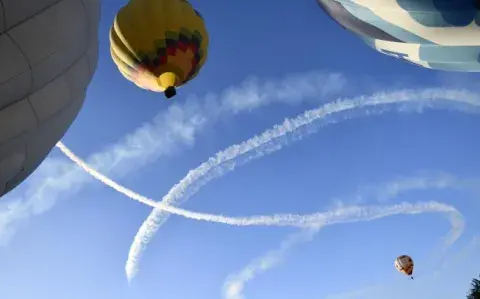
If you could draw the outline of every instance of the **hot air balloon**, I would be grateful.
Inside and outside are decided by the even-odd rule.
[[[397,257],[394,263],[395,267],[399,272],[404,274],[408,276],[413,280],[413,276],[412,276],[414,268],[414,264],[413,260],[410,256],[406,255],[402,255],[398,257]]]
[[[37,168],[54,146],[61,138],[76,117],[84,102],[86,90],[96,69],[98,56],[98,27],[100,16],[100,0],[0,0],[0,7],[0,196],[4,195],[23,181]]]
[[[426,68],[449,71],[474,72],[480,72],[480,1],[476,0],[316,0],[322,9],[332,18],[344,28],[354,33],[362,39],[370,46],[380,52]]]
[[[121,8],[117,14],[110,32],[111,55],[121,74],[127,79],[144,89],[157,92],[164,92],[167,99],[176,95],[176,88],[181,86],[193,79],[199,72],[206,60],[209,41],[208,34],[201,14],[193,8],[189,2],[184,0],[130,0],[128,4]]]

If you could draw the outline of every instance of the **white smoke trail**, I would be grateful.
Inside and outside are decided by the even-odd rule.
[[[286,254],[292,247],[301,242],[306,242],[311,240],[320,227],[318,227],[300,231],[302,232],[293,234],[283,241],[278,249],[269,251],[261,257],[252,261],[240,271],[236,274],[228,276],[223,287],[223,297],[227,299],[244,299],[243,292],[246,283],[254,279],[259,274],[268,270],[281,262]]]
[[[344,198],[347,202],[357,202],[361,201],[376,199],[380,201],[385,201],[406,192],[415,190],[436,189],[445,189],[449,188],[466,191],[477,191],[480,181],[477,179],[472,180],[460,179],[446,173],[442,173],[431,176],[426,175],[408,178],[397,179],[380,186],[370,186],[358,189],[357,193]],[[263,273],[280,264],[284,259],[286,254],[296,245],[303,242],[310,242],[322,227],[313,227],[315,228],[305,229],[298,233],[292,234],[283,241],[278,249],[269,251],[260,257],[250,262],[237,273],[229,275],[226,279],[222,290],[224,299],[244,299],[243,291],[245,287],[246,283],[256,278],[256,276]],[[445,243],[445,249],[451,246],[462,234],[465,228],[465,220],[461,213],[457,212],[448,213],[451,229],[447,235],[443,238]],[[339,206],[344,205],[342,200]]]
[[[270,216],[231,217],[202,213],[193,212],[169,206],[165,204],[156,202],[133,191],[120,185],[97,171],[93,169],[77,156],[61,142],[56,145],[66,156],[92,176],[106,185],[123,194],[146,205],[188,218],[196,220],[201,220],[239,226],[258,226],[262,225],[269,226],[290,226],[308,228],[311,236],[322,227],[339,223],[347,223],[372,220],[400,214],[415,214],[433,212],[447,213],[451,216],[452,228],[450,240],[453,242],[460,236],[464,228],[464,224],[463,217],[454,207],[433,201],[415,204],[405,203],[389,206],[369,206],[365,207],[357,206],[353,206],[345,207],[321,213],[316,213],[308,215],[288,214],[282,214]],[[242,272],[241,279],[253,278],[255,270],[250,268]],[[284,246],[283,252],[291,247],[294,241],[288,241]],[[234,285],[240,285],[236,282],[228,287],[228,292],[231,293]],[[261,262],[263,268],[267,268],[264,264],[264,258]],[[237,291],[242,290],[236,287]],[[268,267],[274,266],[273,263]]]
[[[348,79],[340,73],[319,71],[314,71],[290,74],[275,78],[265,78],[251,77],[238,84],[228,87],[220,92],[209,92],[204,95],[187,95],[186,101],[176,101],[160,112],[149,121],[145,123],[116,142],[107,146],[85,159],[91,165],[103,173],[118,180],[163,157],[175,156],[184,149],[193,147],[206,128],[213,126],[222,119],[229,118],[268,106],[280,104],[293,107],[302,103],[319,103],[335,96],[353,92],[351,83],[347,85]],[[92,182],[92,177],[62,158],[48,157],[22,187],[3,196],[0,202],[0,246],[6,245],[21,228],[23,223],[50,210],[61,200],[65,200]]]
[[[212,179],[221,176],[235,168],[237,162],[235,159],[252,151],[256,151],[246,157],[245,161],[265,155],[282,148],[289,140],[280,140],[276,145],[274,141],[289,134],[318,120],[323,120],[331,123],[337,121],[333,116],[341,112],[351,111],[356,109],[397,104],[418,103],[417,111],[427,108],[442,100],[456,104],[453,108],[468,112],[480,107],[480,95],[463,90],[456,90],[435,88],[417,91],[408,90],[386,93],[378,93],[371,96],[362,96],[351,99],[341,100],[326,104],[320,108],[309,110],[295,118],[287,119],[282,123],[244,142],[231,146],[212,157],[198,167],[192,170],[163,197],[162,202],[171,205],[181,204],[180,199],[185,200],[192,195],[203,185]],[[131,246],[126,265],[127,278],[131,280],[138,270],[138,264],[142,253],[157,230],[167,219],[168,213],[161,209],[155,209],[139,229]],[[313,131],[307,131],[305,135],[296,136],[300,139]],[[408,106],[403,106],[398,110],[403,111]],[[383,109],[377,112],[382,113]],[[329,115],[333,118],[328,119]]]
[[[406,203],[390,206],[378,206],[364,207],[355,205],[334,210],[322,213],[316,213],[307,215],[291,214],[280,214],[269,216],[264,215],[245,217],[234,217],[189,211],[184,209],[173,207],[161,202],[155,202],[154,200],[139,194],[119,184],[92,168],[77,156],[61,142],[56,145],[66,156],[92,176],[106,185],[130,198],[140,202],[151,207],[160,209],[176,215],[182,216],[189,219],[220,223],[229,225],[240,226],[289,226],[302,228],[309,227],[314,227],[339,223],[354,222],[362,220],[372,220],[398,214],[415,214],[427,212],[440,212],[457,214],[458,212],[454,207],[433,201],[429,202],[414,204]]]

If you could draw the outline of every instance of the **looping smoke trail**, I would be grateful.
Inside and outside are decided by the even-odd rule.
[[[372,220],[398,214],[417,214],[427,212],[438,212],[460,214],[454,207],[433,201],[414,204],[409,203],[405,203],[389,206],[375,206],[365,207],[356,205],[321,213],[315,213],[307,215],[291,214],[280,214],[269,216],[231,217],[205,213],[201,213],[173,207],[163,203],[159,203],[149,198],[139,194],[119,184],[92,168],[77,156],[61,142],[57,142],[57,146],[66,156],[92,176],[106,185],[130,198],[140,202],[151,207],[161,209],[173,214],[196,220],[220,223],[229,225],[240,226],[289,226],[303,228],[324,226],[339,223],[343,223]]]
[[[244,142],[231,146],[212,157],[198,167],[192,170],[163,197],[162,202],[169,205],[177,205],[192,195],[203,185],[212,179],[221,176],[235,168],[236,164],[235,159],[252,151],[256,152],[245,158],[245,163],[255,158],[263,156],[280,149],[289,140],[280,140],[277,145],[272,142],[311,124],[315,121],[322,120],[332,123],[338,121],[333,116],[341,112],[363,108],[401,104],[416,103],[420,106],[415,107],[419,112],[424,108],[433,107],[436,103],[440,104],[441,100],[456,104],[452,108],[468,112],[480,106],[480,98],[478,94],[463,90],[436,88],[417,91],[413,90],[406,90],[387,93],[383,92],[368,96],[361,96],[350,99],[338,100],[324,105],[319,108],[306,111],[298,117],[286,120],[282,123]],[[131,247],[125,268],[128,280],[132,279],[138,270],[138,264],[142,253],[157,230],[166,220],[169,214],[161,209],[155,209],[139,229]],[[400,111],[404,111],[408,106],[398,107]],[[307,130],[306,135],[313,132]],[[383,113],[382,109],[376,113]],[[331,115],[332,119],[326,119]],[[300,135],[298,139],[304,137]]]
[[[252,279],[260,272],[264,272],[279,263],[287,251],[298,242],[311,240],[321,228],[330,225],[373,220],[395,215],[406,214],[416,214],[432,212],[439,213],[445,213],[449,215],[452,228],[447,239],[447,245],[456,241],[463,232],[465,224],[462,214],[452,206],[433,201],[414,204],[404,203],[388,206],[351,206],[325,212],[306,215],[297,215],[293,214],[266,216],[238,217],[228,217],[192,212],[181,209],[173,209],[168,205],[157,203],[150,199],[142,196],[122,186],[94,170],[66,147],[63,143],[59,142],[56,146],[70,159],[99,181],[131,198],[153,207],[168,210],[175,214],[198,220],[203,220],[233,225],[260,225],[293,226],[307,228],[306,233],[296,234],[283,242],[279,250],[269,252],[264,256],[246,266],[239,274],[228,277],[224,287],[224,298],[229,299],[243,299],[242,293],[245,283]],[[403,190],[397,189],[397,193]],[[406,184],[408,190],[409,184]]]
[[[292,234],[282,241],[278,249],[268,251],[260,257],[251,261],[238,272],[234,274],[230,274],[225,280],[222,290],[222,295],[224,299],[245,299],[245,296],[243,292],[246,284],[256,278],[258,275],[263,273],[280,264],[284,259],[286,254],[296,245],[303,242],[307,242],[311,241],[321,228],[312,228],[310,229],[302,230],[301,232]],[[450,234],[455,230],[456,223],[452,222],[452,230]],[[461,222],[464,221],[462,216]],[[417,274],[415,278],[419,278]]]
[[[268,251],[260,257],[255,259],[250,262],[237,273],[229,275],[225,280],[222,291],[223,299],[245,299],[243,292],[246,283],[256,278],[256,276],[265,272],[276,266],[282,262],[288,252],[296,245],[303,242],[310,242],[323,227],[312,227],[290,235],[282,242],[278,249]],[[456,211],[446,212],[449,216],[449,220],[451,225],[451,229],[447,235],[443,238],[445,243],[445,249],[452,245],[462,234],[465,228],[465,220],[463,216],[459,211],[452,207]],[[396,195],[403,191],[408,191],[410,186],[407,184],[402,185],[401,181],[397,186],[398,187]],[[439,179],[436,183],[436,187],[445,187]],[[425,178],[416,181],[418,182],[425,181]],[[437,211],[441,213],[446,213],[443,211]]]
[[[282,243],[279,250],[269,252],[264,256],[246,266],[239,274],[230,276],[224,286],[224,298],[229,299],[243,299],[242,293],[245,283],[252,279],[260,272],[266,271],[280,262],[286,252],[298,242],[311,240],[322,227],[340,223],[349,223],[363,221],[369,221],[399,214],[415,214],[432,212],[439,213],[445,213],[449,215],[452,228],[447,239],[447,243],[454,243],[463,232],[465,224],[462,214],[452,206],[433,201],[414,204],[405,203],[389,206],[353,206],[341,208],[321,213],[316,213],[302,216],[293,214],[266,216],[240,217],[228,217],[192,212],[181,209],[174,209],[167,205],[154,202],[153,200],[138,194],[120,185],[93,169],[66,147],[63,143],[59,142],[57,146],[67,157],[99,181],[131,198],[153,207],[168,210],[172,213],[197,220],[203,220],[223,223],[233,225],[257,225],[294,226],[308,228],[304,233],[294,235]],[[405,187],[416,187],[427,186],[432,183],[440,187],[447,185],[452,180],[446,180],[444,176],[442,181],[434,182],[423,179],[420,183],[411,181],[406,181]],[[403,190],[398,188],[393,192],[393,196]]]

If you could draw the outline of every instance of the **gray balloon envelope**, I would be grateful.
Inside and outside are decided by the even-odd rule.
[[[76,117],[83,104],[88,86],[96,70],[98,58],[98,29],[100,17],[100,0],[0,0],[0,197],[10,191],[26,179],[41,163],[55,145],[62,137]]]

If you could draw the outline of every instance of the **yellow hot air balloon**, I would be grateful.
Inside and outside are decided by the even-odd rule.
[[[406,255],[402,255],[398,257],[397,257],[394,264],[396,269],[401,273],[406,274],[404,275],[410,276],[411,279],[413,279],[412,273],[413,275],[414,264],[413,260],[410,256]]]
[[[110,30],[111,57],[124,77],[131,81],[141,88],[157,92],[163,92],[168,99],[176,94],[176,88],[182,86],[196,76],[206,61],[209,41],[208,34],[202,16],[198,13],[187,0],[130,0],[128,4],[121,8],[115,18],[114,23]]]

